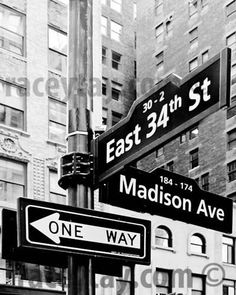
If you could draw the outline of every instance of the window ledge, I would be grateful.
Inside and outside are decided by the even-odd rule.
[[[199,166],[196,166],[196,167],[189,169],[189,173],[193,172],[198,169],[199,169]]]
[[[231,267],[236,268],[236,264],[224,262],[222,264],[228,267]]]
[[[25,137],[29,137],[31,136],[28,132],[21,130],[8,126],[1,124],[0,125],[0,130],[1,128],[9,131],[10,132],[14,132],[19,134]]]
[[[13,58],[14,58],[21,61],[25,63],[27,63],[27,58],[24,56],[19,55],[7,50],[3,48],[0,48],[0,52],[4,54],[6,54],[12,57]]]
[[[46,142],[49,144],[56,146],[60,146],[61,147],[66,148],[66,144],[65,144],[58,142],[48,139]]]
[[[172,247],[166,247],[155,245],[154,246],[153,244],[152,249],[156,249],[168,251],[175,253],[176,253],[176,250]]]
[[[208,259],[209,259],[209,256],[208,255],[203,253],[190,252],[189,251],[188,256],[195,256],[202,257]]]

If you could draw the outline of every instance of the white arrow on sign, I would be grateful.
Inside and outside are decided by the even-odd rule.
[[[140,233],[137,233],[126,231],[103,227],[78,223],[59,220],[61,214],[57,213],[54,213],[50,215],[42,218],[29,224],[32,226],[50,239],[56,244],[60,244],[61,242],[60,238],[63,238],[76,240],[80,240],[98,243],[109,244],[140,249],[141,247],[141,237]]]

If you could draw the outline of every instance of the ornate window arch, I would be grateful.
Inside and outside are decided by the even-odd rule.
[[[155,227],[155,244],[156,246],[167,247],[172,247],[173,245],[172,234],[171,230],[167,227],[163,225],[162,225]]]

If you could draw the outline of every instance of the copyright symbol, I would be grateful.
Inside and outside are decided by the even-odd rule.
[[[209,263],[211,264],[208,264],[203,268],[202,273],[204,275],[206,275],[206,284],[210,286],[217,286],[221,284],[225,276],[225,271],[221,264],[214,263]]]

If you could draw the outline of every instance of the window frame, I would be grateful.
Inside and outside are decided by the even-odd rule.
[[[121,42],[122,38],[122,36],[123,26],[117,22],[113,20],[111,20],[110,23],[110,35],[111,39],[117,42]],[[115,26],[119,27],[120,31],[119,32],[115,30],[114,31],[114,26]],[[119,38],[114,37],[116,36]]]
[[[189,152],[190,158],[190,169],[193,169],[199,167],[199,148],[196,148],[194,149]]]
[[[236,132],[236,128],[233,129],[227,132],[227,146],[229,151],[235,148],[236,148]],[[231,136],[234,135],[235,135],[235,136]],[[234,138],[231,138],[232,137]]]
[[[190,48],[192,49],[198,47],[198,27],[196,27],[192,29],[189,32],[189,40]]]
[[[229,17],[230,16],[236,12],[236,0],[234,0],[232,1],[226,5],[225,9],[226,15],[226,17]],[[233,6],[233,10],[231,11],[230,9],[230,12],[227,11],[228,9],[232,4]]]
[[[234,238],[230,236],[223,235],[222,238],[222,261],[223,263],[232,264],[234,265],[235,263],[235,238]],[[226,262],[224,259],[224,247],[226,251],[226,257],[227,255]],[[226,240],[231,240],[232,242],[233,243],[226,242]],[[229,250],[230,248],[231,250],[230,252]],[[231,254],[230,253],[231,251]],[[230,257],[231,256],[231,259]]]
[[[197,126],[195,126],[189,130],[189,140],[192,140],[198,137],[199,135],[199,127]],[[195,134],[194,131],[198,132]]]
[[[48,65],[51,71],[52,69],[53,73],[54,71],[59,72],[64,75],[68,74],[67,73],[67,71],[68,55],[67,57],[68,49],[68,43],[67,41],[66,51],[67,53],[65,53],[55,48],[50,47],[50,30],[52,30],[64,36],[66,36],[68,42],[68,34],[65,32],[51,25],[48,25]],[[61,60],[61,64],[62,68],[61,69],[57,69],[51,66],[50,61],[50,55],[52,52],[55,56],[55,54],[59,56]]]
[[[23,183],[21,183],[7,179],[2,178],[2,180],[0,177],[0,182],[11,185],[12,186],[19,186],[21,187],[23,191],[23,195],[20,197],[27,197],[27,165],[26,163],[19,160],[15,160],[5,157],[0,157],[0,162],[3,161],[10,163],[13,163],[19,165],[23,170]],[[0,201],[3,202],[11,203],[11,200],[7,199],[6,200],[5,199]],[[6,169],[9,170],[9,169],[10,168]],[[5,196],[8,197],[8,195]],[[14,196],[13,197],[14,199]]]
[[[206,240],[204,236],[202,234],[198,233],[193,233],[190,238],[190,252],[193,254],[197,254],[202,255],[206,254]],[[197,243],[193,241],[193,238],[198,238],[201,243]],[[194,247],[198,249],[199,248],[200,250],[198,251],[193,249],[192,247]]]
[[[189,18],[190,18],[197,14],[198,12],[198,1],[196,0],[192,0],[194,1],[188,1],[188,8]]]
[[[60,200],[61,197],[64,202],[60,203],[66,205],[66,199],[67,195],[66,194],[58,193],[57,191],[53,191],[53,187],[51,181],[51,175],[53,174],[55,175],[56,173],[58,178],[58,171],[54,169],[50,169],[48,170],[49,176],[49,200],[50,202],[54,202],[55,203],[55,201],[53,201],[53,198],[51,198],[51,195],[57,196],[55,197],[58,198],[58,196]],[[58,202],[59,204],[59,200],[57,198],[57,204]],[[58,187],[60,190],[59,184]]]
[[[166,289],[166,290],[168,294],[172,292],[172,271],[167,269],[160,268],[156,268],[156,274],[155,281],[156,293],[159,293],[163,294],[165,293],[160,293],[164,291],[159,292],[158,288],[164,289],[162,288]],[[168,279],[168,285],[166,286],[162,284],[159,284],[158,277],[158,273],[162,273],[166,275],[167,275]],[[164,281],[165,283],[165,280]]]
[[[202,282],[202,290],[197,289],[193,289],[193,288],[192,286],[191,294],[195,294],[192,292],[199,292],[196,294],[205,295],[206,295],[206,276],[198,274],[192,274],[192,284],[194,280],[194,278],[201,278]]]
[[[16,14],[20,15],[22,18],[22,23],[23,21],[22,28],[23,33],[22,35],[16,32],[10,30],[4,27],[0,27],[4,30],[11,33],[12,34],[17,35],[17,36],[22,38],[22,54],[17,53],[4,47],[0,47],[7,51],[17,55],[25,57],[26,55],[26,14],[19,11],[11,7],[5,5],[1,3],[0,2],[0,7],[1,7],[5,10],[11,11],[15,13]]]
[[[119,53],[113,50],[111,52],[111,59],[112,69],[114,69],[118,71],[122,70],[121,69],[121,65],[122,55]],[[119,60],[114,59],[114,55],[115,55],[120,58],[119,59]],[[114,66],[115,65],[117,66]]]
[[[189,72],[193,72],[194,70],[198,68],[199,64],[198,61],[198,57],[197,57],[193,58],[193,59],[189,61]],[[196,62],[197,65],[193,67],[190,66],[192,65]]]
[[[65,128],[65,135],[66,133],[66,121],[65,124],[64,124],[60,122],[50,118],[50,102],[55,102],[56,104],[60,104],[62,107],[62,105],[66,108],[67,108],[67,104],[65,102],[58,99],[54,97],[50,96],[48,98],[48,136],[49,140],[53,141],[54,142],[58,142],[62,144],[65,144],[65,139],[60,141],[52,139],[50,135],[50,122],[54,124],[58,125]],[[66,119],[67,121],[67,118]]]
[[[163,13],[163,0],[155,0],[155,7],[154,8],[155,12],[155,16],[159,15]]]
[[[103,65],[107,65],[107,49],[108,51],[107,47],[103,46],[102,47],[102,63]]]
[[[112,110],[112,126],[116,125],[122,118],[123,115],[122,114]]]
[[[7,97],[11,97],[12,87],[15,88],[16,92],[19,94],[18,97],[22,98],[22,102],[21,102],[23,106],[21,110],[19,107],[18,107],[4,103],[4,97],[2,103],[1,101],[1,96],[0,99],[0,106],[4,106],[3,107],[14,111],[14,110],[19,112],[22,113],[22,128],[14,126],[12,126],[9,124],[3,123],[1,122],[0,124],[4,125],[4,126],[18,130],[26,131],[26,100],[27,102],[26,95],[26,88],[16,84],[10,83],[1,79],[0,80],[0,84],[2,83],[5,88],[4,96],[5,95]]]
[[[236,180],[236,160],[234,160],[227,164],[227,171],[228,177],[228,181],[231,182],[235,180]]]
[[[201,186],[203,190],[208,191],[209,191],[210,182],[209,181],[209,175],[210,177],[209,173],[206,173],[202,175],[201,178]]]
[[[161,23],[155,27],[155,33],[156,43],[158,43],[159,44],[164,42],[164,34],[165,30],[164,29],[164,24],[163,22]]]
[[[163,72],[164,68],[164,51],[159,52],[155,57],[156,57],[156,70],[158,74],[161,74]]]
[[[173,236],[171,230],[167,227],[163,225],[160,225],[156,227],[155,230],[154,235],[155,233],[154,242],[155,247],[168,248],[172,248],[173,246]],[[167,234],[166,235],[165,237],[162,235],[158,235],[158,230],[160,230]],[[163,244],[161,244],[157,243],[157,239],[158,240],[163,242]]]
[[[104,36],[108,36],[108,18],[105,16],[101,15],[101,34]],[[107,22],[106,23],[104,26],[103,20]]]
[[[110,5],[111,9],[112,9],[119,13],[122,13],[122,7],[123,1],[121,0],[110,0]],[[119,9],[118,9],[114,7],[119,7]]]
[[[112,99],[116,101],[120,101],[122,94],[122,87],[123,85],[114,81],[111,81],[111,95]],[[118,96],[119,97],[114,96],[115,92]]]

